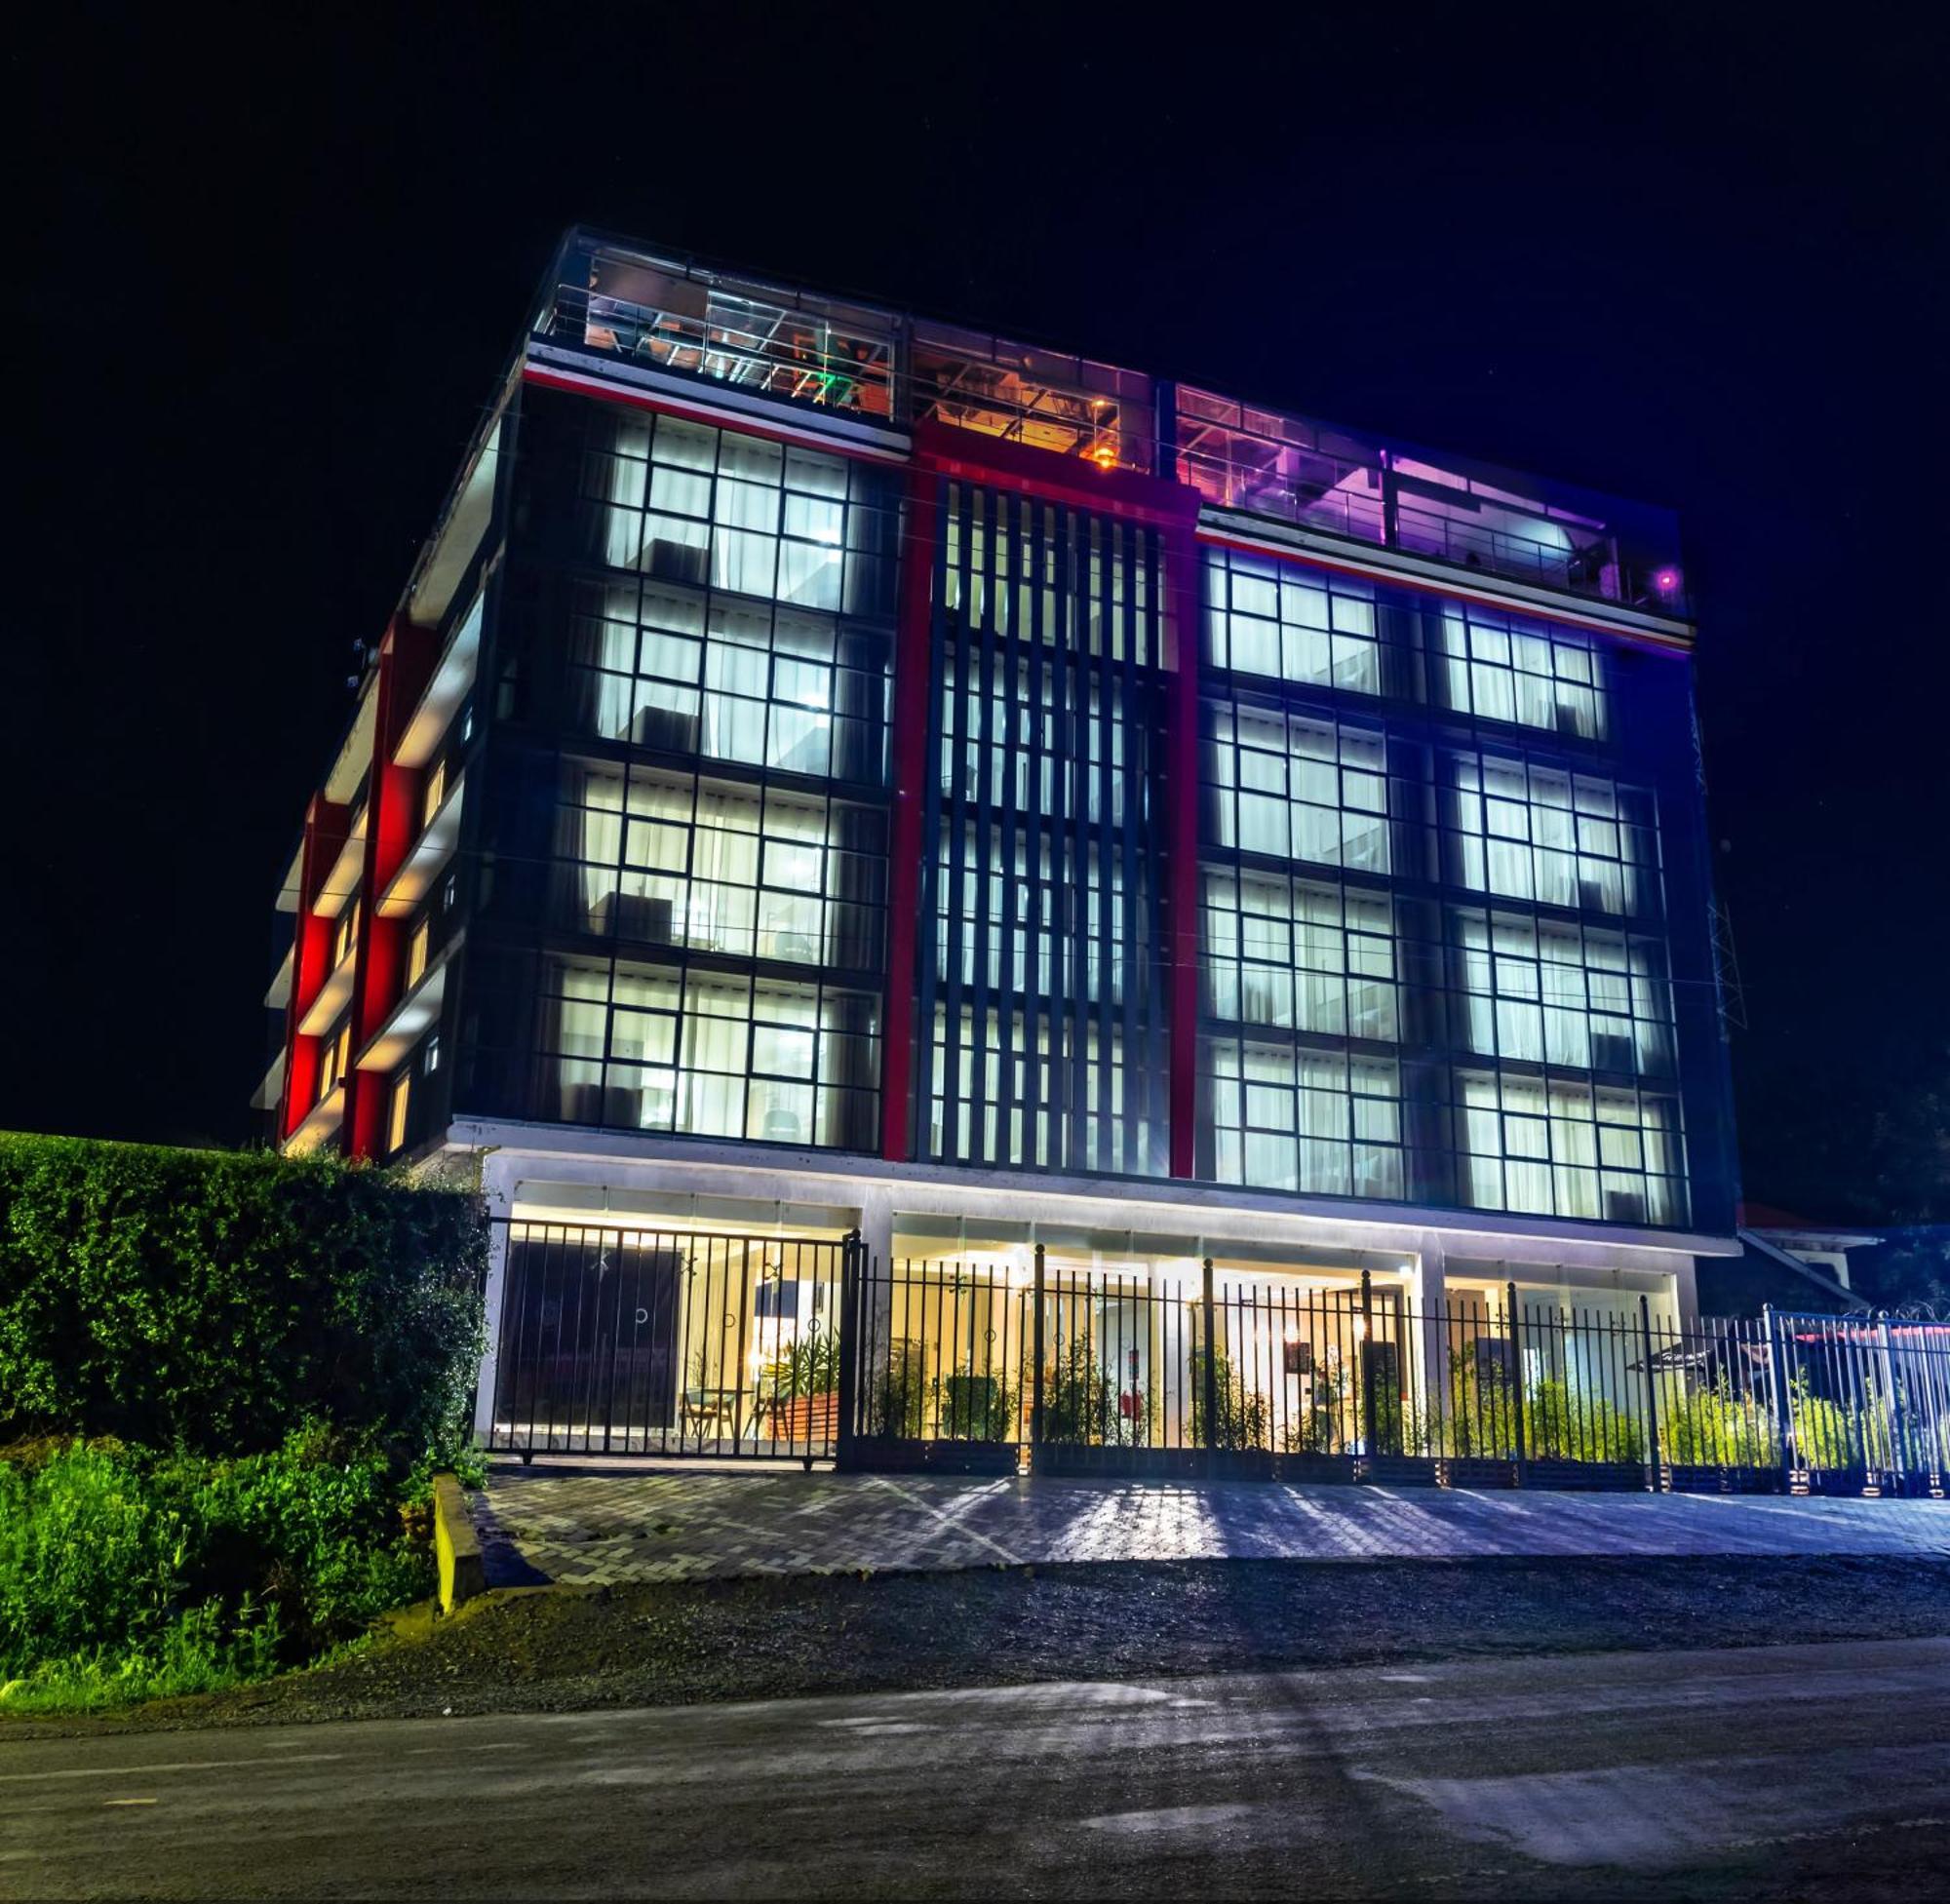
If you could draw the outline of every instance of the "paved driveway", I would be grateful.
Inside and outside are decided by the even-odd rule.
[[[1950,1502],[1702,1496],[1589,1495],[1289,1485],[878,1476],[769,1469],[556,1470],[497,1467],[476,1507],[492,1583],[608,1584],[757,1574],[948,1570],[1008,1565],[1243,1557],[1298,1560],[1455,1559],[1502,1556],[1813,1555],[1950,1556]]]

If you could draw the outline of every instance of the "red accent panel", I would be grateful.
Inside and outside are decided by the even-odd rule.
[[[888,961],[882,1019],[882,1157],[902,1161],[909,1155],[909,1099],[912,1086],[914,1040],[929,1030],[915,1025],[915,991],[931,660],[931,594],[936,537],[939,533],[939,481],[931,471],[916,467],[909,471],[895,663],[892,766],[894,795],[890,833]]]
[[[311,908],[342,846],[350,827],[350,808],[314,796],[307,809],[301,840],[297,915],[294,923],[292,983],[287,1008],[286,1075],[277,1127],[280,1140],[287,1139],[309,1112],[316,1090],[321,1054],[319,1038],[300,1035],[296,1028],[330,975],[332,921],[318,916]]]
[[[1121,468],[1104,469],[1088,460],[983,435],[928,418],[915,426],[915,464],[938,475],[1011,490],[1108,515],[1165,526],[1190,525],[1197,520],[1198,492],[1174,481]]]
[[[1198,845],[1199,657],[1202,630],[1199,556],[1190,520],[1175,525],[1163,537],[1165,602],[1173,651],[1174,674],[1167,705],[1166,795],[1168,805],[1166,889],[1170,970],[1169,1053],[1170,1173],[1174,1179],[1195,1176],[1195,1144],[1199,935]]]
[[[374,756],[369,782],[369,819],[362,882],[362,937],[355,968],[352,1043],[356,1061],[348,1081],[347,1150],[353,1157],[370,1157],[377,1153],[382,1127],[386,1078],[357,1069],[356,1056],[378,1032],[401,998],[405,921],[377,917],[376,903],[407,856],[420,830],[420,771],[398,766],[393,756],[430,677],[435,657],[433,632],[396,618],[380,646],[374,725]]]
[[[1693,644],[1683,638],[1664,636],[1648,630],[1624,628],[1615,623],[1552,607],[1514,602],[1431,578],[1410,576],[1267,543],[1201,530],[1196,539],[1201,543],[1344,574],[1447,598],[1480,603],[1505,613],[1516,613],[1600,632],[1621,640],[1651,643],[1689,652]]]
[[[905,463],[901,451],[837,440],[810,426],[801,433],[768,426],[760,420],[702,402],[689,406],[682,400],[605,385],[595,379],[584,379],[528,366],[523,371],[523,382],[630,408],[677,415],[770,441],[795,445],[884,463]]]

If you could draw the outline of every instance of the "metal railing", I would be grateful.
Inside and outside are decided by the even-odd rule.
[[[1425,1305],[1390,1276],[1328,1287],[1224,1271],[1208,1261],[1172,1272],[1058,1266],[1039,1249],[1024,1262],[859,1263],[845,1298],[848,1379],[841,1402],[841,1464],[990,1471],[1190,1473],[1469,1485],[1942,1495],[1950,1451],[1950,1326],[1776,1315],[1680,1324],[1642,1297],[1602,1307],[1527,1302],[1515,1287]]]
[[[507,1224],[488,1446],[514,1453],[747,1456],[814,1459],[833,1456],[838,1428],[840,1298],[844,1242],[795,1237],[517,1222]]]

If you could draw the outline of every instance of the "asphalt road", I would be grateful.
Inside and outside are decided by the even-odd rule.
[[[760,1898],[893,1896],[1684,1897],[1929,1895],[1950,1857],[1950,1638],[1719,1651],[1558,1656],[1323,1672],[829,1698],[661,1710],[360,1723],[0,1742],[0,1896],[643,1896]]]

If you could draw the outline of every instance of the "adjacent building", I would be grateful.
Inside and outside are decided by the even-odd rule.
[[[626,1306],[663,1342],[645,1410],[702,1408],[725,1370],[774,1363],[815,1332],[824,1284],[776,1276],[776,1256],[858,1230],[878,1260],[1046,1258],[1153,1282],[1188,1263],[1331,1291],[1366,1271],[1427,1302],[1519,1290],[1593,1311],[1691,1313],[1696,1256],[1736,1255],[1735,1159],[1693,693],[1693,624],[1669,516],[1196,387],[575,230],[566,237],[438,524],[365,671],[348,735],[311,800],[279,902],[293,923],[271,993],[279,1045],[257,1098],[281,1145],[375,1158],[479,1157],[498,1215],[496,1322],[575,1339],[585,1298],[541,1263],[550,1235],[613,1231],[725,1239],[708,1341],[692,1283],[648,1274]]]

